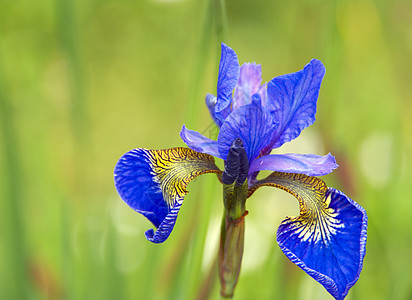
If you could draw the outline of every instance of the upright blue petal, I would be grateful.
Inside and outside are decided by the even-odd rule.
[[[318,60],[312,59],[310,63],[306,65],[304,69],[295,73],[288,74],[273,78],[267,85],[267,90],[268,98],[266,106],[272,114],[275,119],[280,123],[270,147],[271,149],[279,147],[285,143],[295,139],[303,129],[314,123],[320,86],[325,73],[325,69],[322,63]],[[266,153],[270,153],[270,149],[266,149]]]
[[[291,173],[298,173],[313,176],[320,176],[328,174],[338,167],[334,157],[329,153],[328,155],[322,156],[311,154],[293,154],[280,154],[266,155],[254,160],[250,166],[249,172],[252,173],[263,170],[267,170]]]
[[[252,96],[252,102],[248,105],[242,106],[231,113],[226,119],[221,127],[218,139],[218,144],[220,156],[224,161],[227,157],[228,152],[233,142],[236,138],[240,138],[243,142],[249,161],[250,162],[258,156],[261,150],[270,143],[277,126],[271,115],[267,109],[261,105],[260,95],[256,94]]]
[[[221,58],[219,66],[219,70],[217,88],[217,102],[215,108],[215,114],[216,118],[223,122],[229,114],[231,110],[232,96],[233,91],[238,81],[240,69],[238,59],[236,54],[233,49],[232,49],[223,43],[221,45]]]
[[[152,228],[145,232],[148,240],[154,243],[159,243],[163,242],[167,239],[174,227],[178,213],[182,204],[184,197],[187,193],[186,188],[190,181],[200,175],[206,173],[221,173],[214,163],[213,157],[209,155],[197,152],[187,148],[175,148],[163,150],[151,150],[139,148],[130,151],[123,155],[115,166],[114,175],[115,186],[120,196],[131,208],[140,213],[150,220],[157,229],[156,233]]]

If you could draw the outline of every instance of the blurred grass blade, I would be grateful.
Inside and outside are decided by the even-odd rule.
[[[211,46],[215,49],[220,49],[220,43],[226,40],[227,27],[225,3],[225,0],[211,0],[205,2],[203,5],[203,12],[200,35],[196,52],[194,65],[191,78],[189,94],[185,116],[185,123],[191,126],[195,126],[198,118],[198,113],[203,111],[207,113],[204,103],[204,95],[199,94],[200,86],[203,81],[205,73],[205,67],[208,61]],[[218,69],[218,61],[212,61]],[[213,38],[213,34],[215,34],[215,38]]]
[[[83,74],[83,68],[78,41],[79,34],[78,33],[74,10],[74,2],[66,0],[56,0],[56,16],[58,36],[60,37],[60,46],[66,59],[67,59],[69,67],[69,73],[71,96],[71,116],[74,135],[77,142],[81,145],[85,144],[87,140],[88,130],[86,99],[84,94],[85,78]]]
[[[0,144],[3,148],[2,152],[4,157],[2,158],[4,175],[1,177],[2,187],[0,193],[3,205],[1,212],[3,239],[3,245],[7,260],[7,266],[3,266],[2,269],[7,271],[7,284],[4,291],[0,291],[0,296],[3,292],[8,299],[27,299],[29,294],[29,283],[27,270],[28,264],[28,259],[26,250],[25,231],[23,219],[24,185],[25,186],[22,166],[19,157],[23,157],[18,146],[16,125],[14,117],[15,113],[7,96],[7,92],[5,78],[3,74],[1,52],[0,54],[0,126],[1,132],[0,136],[1,140]]]

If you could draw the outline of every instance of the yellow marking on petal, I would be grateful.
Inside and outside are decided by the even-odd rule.
[[[200,175],[207,173],[216,173],[220,174],[221,172],[215,164],[213,156],[195,151],[188,148],[182,148],[174,148],[162,150],[146,150],[149,158],[152,170],[152,173],[159,184],[164,198],[170,208],[172,208],[176,202],[182,202],[185,195],[188,193],[186,188],[190,181]]]
[[[335,234],[338,228],[342,228],[345,226],[338,219],[338,213],[330,206],[331,200],[331,196],[326,194],[328,189],[324,181],[318,178],[301,174],[286,173],[278,172],[274,172],[266,178],[258,181],[249,189],[248,198],[252,195],[256,189],[262,186],[273,186],[284,190],[288,192],[298,199],[300,208],[300,216],[293,218],[288,217],[281,223],[287,223],[299,234],[299,238],[305,241],[316,242],[322,239],[330,239],[331,235]]]

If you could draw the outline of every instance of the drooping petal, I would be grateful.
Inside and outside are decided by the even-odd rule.
[[[140,213],[150,220],[157,229],[155,233],[153,229],[150,229],[145,233],[148,240],[154,243],[160,243],[165,241],[170,234],[175,224],[178,213],[184,197],[187,193],[186,188],[190,181],[202,174],[209,173],[222,173],[215,164],[212,156],[194,151],[187,148],[175,148],[163,150],[151,150],[138,148],[128,152],[121,157],[116,166],[114,172],[114,176],[115,186],[120,196],[131,208]]]
[[[258,156],[261,150],[270,142],[277,125],[268,110],[261,105],[260,95],[256,94],[252,96],[252,103],[241,107],[231,113],[227,118],[221,127],[218,138],[218,144],[220,157],[225,160],[232,143],[236,138],[240,138],[243,142],[249,161],[250,162]]]
[[[267,185],[278,187],[292,194],[299,200],[300,210],[300,216],[293,218],[286,218],[278,228],[277,241],[282,250],[288,258],[313,278],[324,286],[329,293],[336,299],[344,299],[350,289],[358,279],[362,268],[365,251],[367,232],[367,216],[365,210],[358,204],[339,191],[332,188],[327,188],[323,181],[315,177],[311,177],[301,174],[295,174],[274,172],[267,178],[257,182],[250,190],[250,194],[260,186]]]
[[[234,110],[244,105],[250,104],[252,95],[259,92],[262,80],[261,75],[261,64],[257,65],[254,63],[244,63],[240,68],[240,73],[239,80],[236,86],[233,98],[232,109]],[[262,104],[264,101],[262,98]]]
[[[276,171],[280,172],[297,173],[313,176],[320,176],[328,174],[338,167],[334,157],[329,153],[329,154],[322,156],[311,154],[280,154],[266,155],[254,160],[250,166],[249,173],[253,173],[257,171],[266,170]]]
[[[218,148],[218,142],[210,139],[195,131],[187,129],[184,124],[183,126],[180,135],[183,140],[187,145],[190,148],[195,151],[205,153],[220,158],[220,156]]]
[[[272,114],[275,119],[280,123],[273,140],[271,144],[271,149],[280,147],[281,145],[294,139],[299,135],[301,131],[310,125],[315,121],[316,108],[321,82],[325,73],[325,69],[322,63],[318,60],[312,59],[310,63],[305,66],[303,70],[294,73],[288,74],[273,78],[267,85],[267,98],[266,106]]]
[[[217,86],[217,102],[215,108],[215,114],[216,118],[223,122],[229,114],[231,110],[232,94],[237,82],[238,82],[240,69],[238,59],[236,54],[233,49],[232,49],[223,43],[221,45],[221,57],[219,67],[218,79]]]

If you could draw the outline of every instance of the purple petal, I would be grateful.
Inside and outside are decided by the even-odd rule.
[[[310,63],[306,65],[304,69],[294,73],[288,74],[273,78],[268,84],[267,89],[268,98],[266,104],[266,106],[272,114],[275,119],[280,123],[270,147],[271,149],[280,147],[283,144],[296,138],[303,129],[314,123],[315,119],[317,100],[320,88],[321,82],[325,73],[325,69],[322,63],[318,60],[312,59]]]
[[[249,175],[257,171],[266,170],[291,173],[298,173],[313,176],[320,176],[328,174],[338,167],[334,157],[329,153],[328,155],[322,156],[310,154],[276,154],[263,156],[253,161],[249,170]]]
[[[224,161],[227,157],[228,152],[233,142],[236,138],[240,138],[243,142],[249,161],[250,162],[258,156],[261,150],[270,143],[277,126],[268,110],[261,105],[260,95],[256,94],[252,96],[252,103],[241,107],[231,113],[227,118],[221,127],[218,139],[218,144],[220,156]]]
[[[217,103],[215,107],[215,114],[218,119],[223,122],[229,114],[231,110],[232,94],[235,87],[238,81],[239,77],[239,65],[237,56],[235,52],[229,47],[223,43],[221,45],[221,58],[219,66],[219,70],[217,88]]]
[[[254,63],[244,63],[240,68],[240,73],[239,80],[236,86],[234,94],[232,106],[234,110],[241,106],[246,105],[251,103],[251,97],[256,93],[258,93],[261,86],[262,79],[261,76],[261,64],[257,65]],[[261,94],[262,102],[263,103],[265,102]]]
[[[183,140],[187,145],[187,146],[193,150],[204,153],[220,158],[220,153],[218,149],[218,142],[210,139],[195,131],[187,129],[184,124],[183,126],[180,135]]]

